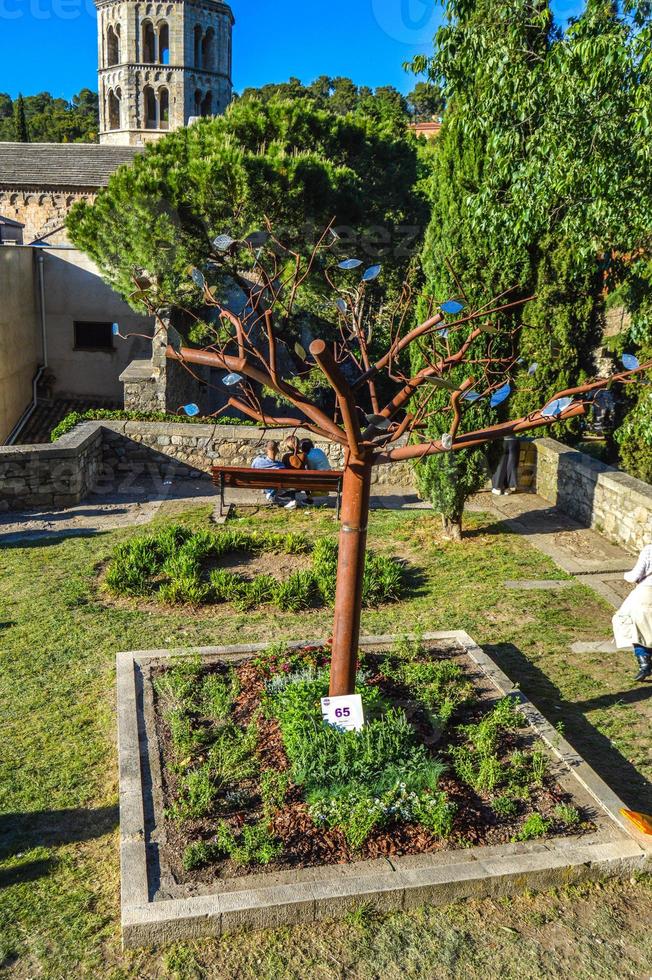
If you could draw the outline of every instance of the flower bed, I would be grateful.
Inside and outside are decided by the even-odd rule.
[[[582,833],[592,828],[548,772],[547,759],[510,699],[495,700],[494,692],[482,683],[465,654],[455,651],[427,651],[416,643],[401,643],[393,649],[364,655],[359,686],[365,708],[366,727],[360,732],[341,732],[323,724],[319,699],[327,693],[327,651],[314,649],[289,652],[281,647],[234,668],[186,657],[154,672],[157,735],[160,746],[165,815],[162,843],[165,862],[179,883],[200,883],[265,869],[277,871],[388,856]]]
[[[338,552],[336,540],[323,538],[314,543],[304,534],[249,531],[245,529],[195,532],[180,525],[169,525],[158,534],[134,538],[116,549],[103,579],[104,588],[114,596],[175,605],[187,604],[196,607],[208,604],[229,602],[242,611],[270,603],[283,610],[296,611],[334,602]],[[362,603],[368,606],[399,600],[406,588],[404,564],[384,556],[371,553],[367,556]],[[280,580],[274,573],[280,563],[274,559],[279,555],[292,556],[299,567]],[[266,555],[272,558],[261,574],[251,574],[250,559]],[[233,565],[233,556],[240,556],[234,567],[225,567],[227,560]]]

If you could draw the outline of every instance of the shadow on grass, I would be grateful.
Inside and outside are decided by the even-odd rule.
[[[611,707],[619,703],[632,704],[652,695],[652,688],[637,688],[626,692],[601,696],[578,702],[564,700],[559,688],[513,644],[484,645],[486,651],[552,724],[563,722],[564,736],[584,759],[605,781],[628,806],[636,810],[652,811],[652,784],[621,754],[608,737],[597,730],[585,717],[585,712]]]
[[[97,538],[110,532],[111,528],[103,530],[92,528],[78,528],[65,530],[19,531],[4,535],[0,534],[0,551],[10,549],[24,549],[54,546],[65,540],[76,538]]]
[[[9,813],[0,815],[0,860],[4,860],[18,852],[30,850],[39,846],[54,847],[66,844],[100,838],[111,832],[117,827],[119,820],[119,811],[117,806],[108,806],[96,809],[87,809],[83,808],[59,810],[51,810],[28,813]]]
[[[0,869],[0,890],[7,887],[34,881],[49,874],[57,862],[49,858],[25,863],[5,870]]]

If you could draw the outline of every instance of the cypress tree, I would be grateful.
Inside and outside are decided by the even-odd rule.
[[[20,94],[14,105],[14,122],[15,138],[16,142],[29,143],[29,134],[25,110],[25,106],[22,94]]]

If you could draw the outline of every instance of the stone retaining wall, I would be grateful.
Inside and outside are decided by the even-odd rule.
[[[652,543],[652,486],[636,479],[591,457],[576,451],[552,439],[547,438],[536,441],[537,457],[536,489],[538,494],[586,526],[593,528],[614,542],[634,552]]]
[[[165,483],[188,477],[209,479],[212,465],[249,466],[269,438],[282,442],[293,430],[270,430],[249,426],[231,426],[159,422],[102,421],[83,423],[52,445],[0,447],[0,510],[18,510],[26,508],[57,508],[76,505],[91,491],[102,494],[123,493],[135,489],[142,475],[155,483]],[[378,467],[374,472],[374,484],[409,489],[414,488],[414,474],[409,462]],[[343,466],[343,449],[313,437],[308,431],[298,430],[299,438],[310,437],[326,452],[334,469]]]

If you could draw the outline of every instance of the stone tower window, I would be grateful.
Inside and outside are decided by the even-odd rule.
[[[169,27],[167,23],[163,23],[159,28],[159,36],[158,34],[159,45],[158,49],[159,53],[158,62],[163,65],[169,65],[170,61],[169,32]]]
[[[201,48],[201,67],[206,70],[212,70],[213,66],[213,52],[215,33],[213,28],[209,28],[203,38]]]
[[[202,67],[202,28],[197,24],[194,29],[194,65],[197,69]]]
[[[118,87],[115,92],[109,91],[108,99],[109,119],[109,129],[113,130],[117,130],[121,128],[121,91]]]
[[[198,117],[202,115],[202,98],[200,90],[196,90],[194,96],[194,115]]]
[[[169,91],[165,88],[161,88],[159,91],[159,128],[164,129],[169,129]]]
[[[120,64],[120,26],[116,24],[116,27],[110,26],[108,28],[106,38],[107,60],[108,67]]]
[[[210,116],[213,114],[212,105],[212,93],[209,91],[205,96],[202,102],[201,113],[202,116]]]
[[[145,115],[145,127],[148,129],[157,129],[157,106],[156,97],[154,91],[151,87],[147,86],[143,92]]]
[[[151,22],[145,21],[142,26],[142,59],[143,63],[155,63],[156,59],[156,38],[154,28]]]

